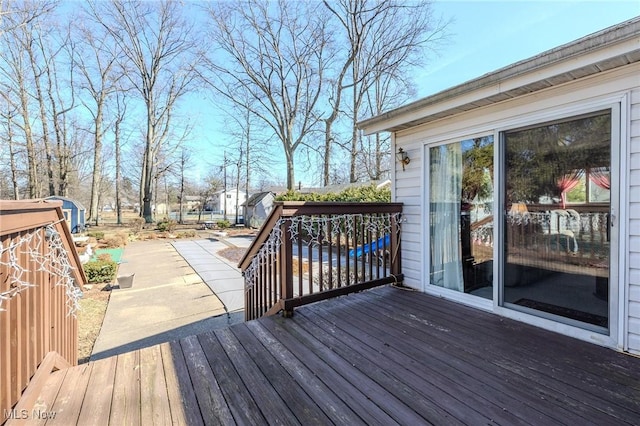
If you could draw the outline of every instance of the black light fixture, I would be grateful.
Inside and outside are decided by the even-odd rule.
[[[405,152],[401,146],[396,154],[397,159],[402,165],[403,172],[405,170],[405,166],[409,164],[410,163],[410,159],[406,151]]]

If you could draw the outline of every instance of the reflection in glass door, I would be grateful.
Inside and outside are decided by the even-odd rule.
[[[609,326],[609,273],[611,241],[610,226],[611,112],[607,111],[566,121],[504,133],[505,161],[505,209],[503,302],[505,306],[569,324],[604,332]]]
[[[493,136],[486,136],[433,147],[429,149],[429,195],[430,279],[430,284],[444,288],[489,299],[493,297]]]

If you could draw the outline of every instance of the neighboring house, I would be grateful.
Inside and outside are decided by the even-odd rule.
[[[44,199],[47,200],[57,200],[62,201],[62,211],[71,233],[78,233],[84,231],[85,227],[85,222],[86,208],[79,202],[70,198],[59,196],[51,196]]]
[[[237,214],[242,217],[242,207],[246,200],[246,194],[243,189],[237,190],[235,188],[225,191],[221,191],[213,195],[210,203],[207,203],[212,211],[216,212],[225,213],[229,219]]]
[[[246,210],[246,219],[245,223],[250,227],[255,228],[260,228],[271,212],[273,208],[273,203],[276,196],[271,192],[262,192],[251,195],[245,204]]]
[[[393,171],[392,200],[404,203],[402,266],[406,286],[611,348],[640,354],[640,21],[638,17],[359,123],[367,135],[388,130],[392,135],[392,147],[398,158]]]
[[[183,208],[187,210],[188,211],[195,210],[199,209],[199,208],[201,204],[201,197],[196,195],[185,195],[184,198]]]

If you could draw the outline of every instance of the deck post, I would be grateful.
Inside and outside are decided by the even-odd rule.
[[[400,218],[397,216],[391,215],[391,254],[390,258],[391,264],[390,266],[392,275],[397,276],[402,272],[401,264],[401,256],[400,231],[399,222]]]
[[[293,289],[293,247],[289,229],[291,225],[291,220],[286,220],[281,223],[281,237],[282,239],[280,251],[281,262],[280,260],[281,300],[287,300],[293,298],[294,294]],[[293,316],[293,308],[289,309],[284,308],[283,311],[283,315],[285,318],[289,318]]]

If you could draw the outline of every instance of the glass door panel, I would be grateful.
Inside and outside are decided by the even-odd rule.
[[[580,118],[504,133],[505,159],[505,210],[503,303],[508,307],[585,328],[605,331],[609,326],[610,207],[611,129],[611,113],[607,111]]]
[[[490,299],[493,297],[493,136],[486,136],[429,148],[430,254],[430,283],[437,286]]]

